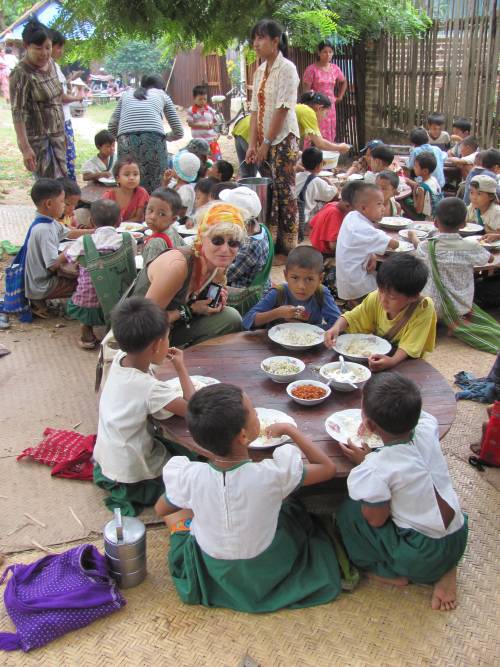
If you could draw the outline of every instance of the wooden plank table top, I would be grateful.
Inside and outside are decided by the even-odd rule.
[[[300,379],[322,379],[314,369],[337,358],[337,353],[320,346],[304,352],[293,353],[272,342],[264,330],[253,332],[243,332],[220,337],[192,347],[185,351],[185,361],[191,375],[203,375],[240,386],[249,396],[256,407],[274,408],[290,414],[296,420],[298,428],[307,435],[333,459],[337,467],[337,477],[345,479],[352,468],[352,464],[344,457],[337,443],[326,433],[324,423],[328,416],[337,411],[360,407],[361,394],[359,390],[347,393],[338,392],[333,389],[330,397],[320,405],[308,407],[297,404],[288,397],[285,384],[274,383],[260,369],[261,360],[274,355],[286,355],[298,357],[306,364],[306,370],[301,374]],[[454,394],[444,377],[428,363],[420,359],[411,359],[398,365],[397,370],[417,383],[422,393],[424,409],[435,416],[438,421],[440,437],[444,436],[450,428],[456,413],[456,402]],[[178,417],[172,417],[168,420],[156,421],[165,435],[192,449],[194,444],[187,428],[185,420]],[[157,368],[156,375],[163,380],[174,378],[176,373],[170,363]],[[255,461],[271,455],[273,449],[255,450],[248,451]]]
[[[86,204],[90,204],[102,198],[102,197],[106,191],[114,187],[115,186],[106,185],[96,182],[92,182],[92,183],[83,187],[81,190],[80,202],[81,201]]]

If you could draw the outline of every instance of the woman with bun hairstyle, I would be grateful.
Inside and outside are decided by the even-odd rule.
[[[12,115],[18,146],[22,154],[25,167],[28,171],[33,172],[36,178],[58,178],[67,175],[65,126],[62,102],[63,88],[58,76],[54,62],[51,57],[52,45],[48,29],[36,21],[31,21],[26,24],[22,34],[23,45],[26,50],[24,57],[11,72],[9,81]]]
[[[275,245],[275,253],[286,255],[297,245],[298,229],[297,203],[295,195],[295,167],[298,156],[299,129],[295,110],[299,77],[295,66],[287,57],[287,39],[282,27],[273,20],[265,19],[258,22],[253,28],[251,34],[251,41],[258,57],[263,62],[256,71],[253,80],[249,144],[245,160],[249,163],[258,163],[261,175],[272,177],[272,205],[270,219],[268,223]]]
[[[333,52],[333,43],[329,40],[324,40],[318,44],[317,58],[317,62],[307,67],[303,75],[303,82],[305,90],[310,90],[325,95],[330,100],[331,104],[329,111],[320,124],[321,133],[322,137],[331,142],[334,142],[336,137],[336,103],[341,101],[347,90],[348,84],[342,71],[336,64],[332,63]],[[336,96],[336,89],[339,84],[338,92]]]

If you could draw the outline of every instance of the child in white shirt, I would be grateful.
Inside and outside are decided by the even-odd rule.
[[[384,254],[388,248],[397,248],[399,244],[397,240],[393,240],[383,231],[374,227],[373,223],[378,223],[384,215],[384,199],[381,191],[376,185],[363,183],[356,189],[353,199],[353,210],[344,219],[338,236],[336,248],[336,274],[338,295],[341,299],[353,302],[359,301],[370,292],[377,289],[375,274],[376,262],[375,254]]]
[[[179,595],[184,602],[214,607],[225,607],[247,612],[269,612],[284,608],[296,608],[323,604],[336,598],[340,591],[340,576],[333,546],[323,529],[297,502],[286,498],[299,487],[330,480],[337,470],[331,459],[291,424],[273,424],[265,428],[248,396],[238,387],[223,383],[201,388],[188,403],[187,423],[193,439],[208,452],[209,463],[191,462],[185,457],[175,456],[166,465],[163,472],[166,492],[157,502],[156,510],[170,529],[169,569]],[[263,434],[270,438],[287,437],[297,445],[285,444],[275,449],[271,457],[255,463],[249,458],[248,446]]]
[[[391,371],[371,377],[363,389],[361,437],[365,432],[376,433],[385,445],[372,452],[368,446],[357,447],[351,442],[339,445],[344,453],[356,466],[350,473],[347,481],[349,496],[337,513],[337,523],[350,560],[372,578],[398,586],[404,586],[411,582],[434,585],[431,608],[444,611],[456,607],[456,567],[464,552],[467,541],[467,519],[461,510],[440,445],[437,419],[422,410],[422,399],[417,385],[409,379]]]
[[[135,516],[146,506],[153,505],[164,491],[161,475],[163,467],[169,456],[164,444],[153,438],[147,430],[147,417],[165,408],[173,414],[186,416],[187,402],[195,390],[184,363],[182,351],[169,347],[168,326],[164,311],[151,300],[140,297],[130,297],[116,307],[112,315],[112,330],[120,349],[113,361],[100,399],[98,432],[94,453],[94,482],[111,493],[104,503],[110,510],[120,506],[122,514]],[[159,364],[168,358],[178,373],[182,393],[170,382],[162,382],[153,375],[151,364]]]
[[[308,147],[302,154],[302,164],[305,170],[296,174],[296,195],[298,200],[299,214],[299,240],[303,240],[305,227],[309,220],[323,207],[325,203],[332,201],[338,195],[338,190],[336,186],[319,176],[323,162],[323,155],[322,151],[314,147]]]

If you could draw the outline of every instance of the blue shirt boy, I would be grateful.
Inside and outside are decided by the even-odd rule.
[[[246,314],[243,318],[242,325],[244,330],[251,330],[254,326],[255,318],[258,313],[267,312],[281,305],[303,306],[305,310],[305,316],[303,320],[296,320],[320,326],[325,329],[327,329],[334,324],[341,314],[339,309],[335,302],[329,289],[324,286],[320,285],[322,291],[321,304],[318,300],[316,293],[305,301],[299,300],[293,296],[288,287],[287,283],[283,283],[282,287],[283,291],[282,299],[279,298],[279,293],[277,288],[273,288],[267,292],[261,300],[250,310]],[[271,323],[273,326],[277,321]]]
[[[417,155],[423,152],[429,152],[434,154],[437,164],[436,168],[432,174],[437,180],[441,188],[445,185],[444,168],[444,163],[447,155],[436,146],[427,143],[413,148],[410,153],[407,165],[407,169],[412,169]]]

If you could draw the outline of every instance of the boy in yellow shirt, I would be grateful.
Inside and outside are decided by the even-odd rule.
[[[433,302],[429,297],[422,297],[420,293],[427,283],[428,269],[422,261],[409,253],[394,255],[383,262],[376,275],[378,289],[370,293],[363,302],[352,310],[343,314],[325,334],[325,346],[332,347],[341,333],[371,333],[388,339],[396,348],[395,352],[388,355],[372,354],[368,359],[370,369],[375,372],[392,368],[407,358],[418,358],[435,347],[436,327],[437,320]]]

